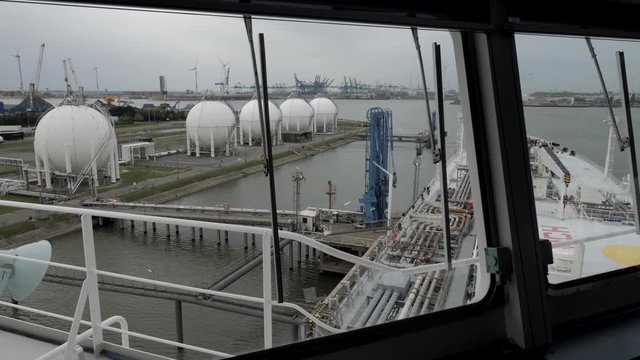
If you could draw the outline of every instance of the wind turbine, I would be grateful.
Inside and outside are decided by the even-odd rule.
[[[98,74],[98,70],[97,66],[93,66],[95,67],[91,70],[94,71],[95,71],[96,83],[97,92],[99,93],[100,92],[99,87]]]
[[[230,62],[231,61],[224,62],[218,57],[216,56],[218,60],[222,66],[222,72],[221,70],[222,77],[221,82],[217,83],[214,84],[216,85],[220,85],[220,91],[224,94],[228,94],[228,89],[229,71],[231,69],[227,66]]]
[[[197,64],[197,59],[193,68],[189,69],[189,71],[194,71],[195,73],[195,92],[198,93],[198,81]]]
[[[20,83],[20,92],[23,93],[24,93],[23,80],[22,74],[20,57],[19,50],[18,48],[16,55],[13,56],[16,57],[18,62],[19,71]]]

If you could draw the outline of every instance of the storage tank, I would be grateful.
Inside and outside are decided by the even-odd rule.
[[[239,113],[239,122],[243,134],[248,137],[249,145],[252,145],[254,140],[262,139],[260,123],[259,109],[257,100],[252,100],[245,104]],[[272,137],[278,139],[273,143],[278,143],[281,138],[280,132],[281,126],[281,112],[277,106],[273,102],[269,101],[269,112]]]
[[[337,129],[337,119],[338,109],[336,104],[331,99],[323,97],[314,98],[310,103],[314,111],[313,122],[315,131],[326,132],[335,132]]]
[[[215,148],[226,148],[227,156],[229,153],[229,148],[233,141],[235,133],[236,123],[236,115],[232,108],[226,103],[222,101],[202,101],[191,108],[187,116],[186,121],[187,143],[188,155],[191,155],[191,149],[195,149],[196,155],[199,158],[201,150],[210,151],[211,157],[215,157]]]
[[[279,106],[282,114],[283,127],[288,131],[312,131],[312,127],[313,109],[309,103],[302,99],[298,98],[291,98],[286,100]]]
[[[44,170],[47,188],[51,188],[50,170],[70,174],[87,175],[91,171],[97,184],[97,170],[103,168],[109,164],[108,172],[112,175],[112,182],[120,175],[117,166],[117,159],[116,136],[110,119],[104,114],[92,107],[81,105],[62,105],[51,110],[43,115],[36,127],[34,138],[34,146],[37,169]]]

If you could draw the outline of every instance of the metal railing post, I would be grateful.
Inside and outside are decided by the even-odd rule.
[[[262,253],[263,259],[262,263],[263,269],[263,296],[264,304],[263,302],[264,320],[264,348],[267,349],[272,347],[272,310],[271,277],[271,244],[272,236],[270,231],[265,230],[262,236]],[[279,249],[275,249],[275,251],[279,251]]]
[[[102,350],[103,344],[103,338],[101,312],[98,289],[97,270],[92,222],[92,216],[88,214],[82,214],[81,218],[85,264],[87,272],[87,279],[88,296],[90,311],[90,315],[94,353],[98,354]]]
[[[64,360],[72,360],[75,353],[76,340],[78,336],[78,332],[82,318],[82,314],[84,310],[86,303],[89,288],[87,279],[85,280],[82,285],[81,289],[76,306],[72,323],[69,333],[69,335],[64,352]]]

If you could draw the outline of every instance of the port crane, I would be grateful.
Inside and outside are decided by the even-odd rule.
[[[71,71],[72,76],[74,84],[80,96],[80,100],[83,104],[85,99],[84,95],[84,91],[83,86],[81,86],[75,70],[73,66],[71,58],[67,58],[68,62],[69,68]]]
[[[40,47],[39,55],[38,59],[34,73],[34,77],[33,81],[29,85],[29,109],[34,109],[34,98],[36,97],[40,80],[44,54],[45,44],[43,43]]]
[[[67,64],[67,60],[65,59],[62,60],[63,64],[64,76],[64,81],[66,85],[66,92],[65,96],[68,97],[70,97],[72,93],[72,89],[71,85],[69,81],[68,71]]]

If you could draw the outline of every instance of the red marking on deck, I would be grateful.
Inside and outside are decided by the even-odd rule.
[[[573,238],[570,229],[567,227],[562,226],[540,225],[540,229],[541,239],[547,239],[552,243],[556,243],[566,241],[573,240]]]

